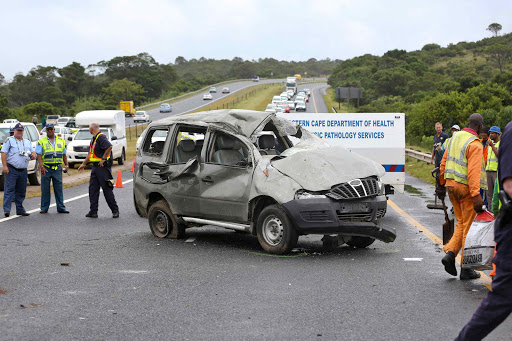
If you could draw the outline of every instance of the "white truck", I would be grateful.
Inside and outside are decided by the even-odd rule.
[[[117,160],[118,164],[123,165],[126,158],[127,142],[125,131],[125,112],[120,110],[92,110],[90,111],[82,111],[76,115],[76,125],[80,128],[74,136],[67,139],[71,141],[67,147],[67,153],[69,166],[73,168],[75,164],[80,164],[87,157],[92,136],[89,131],[89,127],[90,123],[95,122],[99,124],[101,132],[106,135],[109,141],[113,146],[111,156],[112,160]]]
[[[286,81],[286,91],[291,90],[292,90],[294,95],[295,94],[297,93],[297,81],[296,77],[288,77]]]

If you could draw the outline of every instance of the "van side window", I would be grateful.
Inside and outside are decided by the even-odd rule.
[[[199,161],[201,156],[201,151],[204,144],[204,140],[206,132],[206,127],[180,126],[179,125],[176,137],[176,143],[174,146],[171,161],[171,163],[185,163],[192,158],[197,156]]]
[[[212,163],[232,166],[239,165],[241,161],[249,157],[249,152],[245,144],[237,138],[227,134],[220,132],[216,134],[214,143],[210,155],[209,161]]]
[[[144,155],[154,156],[158,156],[162,155],[168,133],[168,129],[162,129],[153,129],[148,131],[144,140],[142,151]]]
[[[26,127],[28,131],[28,135],[30,136],[24,136],[29,138],[31,142],[34,142],[39,140],[39,135],[36,128],[32,127],[34,126],[27,125]]]

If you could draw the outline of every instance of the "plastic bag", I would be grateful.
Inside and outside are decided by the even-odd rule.
[[[470,228],[465,241],[462,266],[462,269],[484,270],[488,270],[492,269],[492,262],[494,255],[494,249],[495,245],[494,236],[494,215],[487,211],[476,216]]]

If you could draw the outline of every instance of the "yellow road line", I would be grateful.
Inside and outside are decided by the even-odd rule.
[[[316,105],[316,102],[314,96],[314,89],[311,89],[311,93],[313,98],[314,108],[315,106],[315,113],[318,113]]]
[[[441,239],[412,217],[404,211],[391,200],[388,200],[388,204],[399,214],[406,219],[409,223],[415,227],[426,236],[435,243],[439,247],[443,250],[443,244]],[[481,276],[478,281],[482,282],[490,291],[491,289],[491,285],[492,279],[488,276],[482,272],[480,272]],[[461,257],[459,253],[456,258],[457,263],[460,265],[461,263]]]

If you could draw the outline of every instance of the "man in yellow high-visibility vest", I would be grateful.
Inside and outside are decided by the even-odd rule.
[[[54,194],[58,213],[69,213],[65,206],[63,197],[62,164],[66,165],[63,171],[67,172],[69,168],[66,153],[65,140],[55,135],[54,124],[49,124],[45,127],[47,136],[39,140],[36,147],[36,151],[38,162],[41,172],[41,208],[40,213],[43,214],[47,213],[50,206],[51,195],[50,188],[50,183],[53,182]]]
[[[494,189],[494,185],[497,178],[498,160],[499,149],[501,132],[500,128],[496,126],[492,126],[489,130],[489,138],[487,143],[489,147],[488,150],[486,169],[487,183],[488,184],[487,199],[489,208],[492,212],[492,205]]]
[[[444,246],[445,255],[442,260],[445,270],[454,277],[458,274],[455,265],[456,256],[463,248],[465,239],[476,214],[483,211],[483,202],[480,192],[481,186],[485,187],[485,178],[482,171],[483,165],[483,147],[479,140],[478,136],[483,127],[483,119],[481,115],[475,113],[469,117],[468,127],[453,136],[443,157],[440,168],[440,183],[448,188],[449,197],[454,209],[457,224],[453,235],[449,242]],[[469,269],[461,269],[460,279],[474,279],[480,277],[479,273]],[[439,198],[446,196],[446,189],[440,188],[437,193]]]

